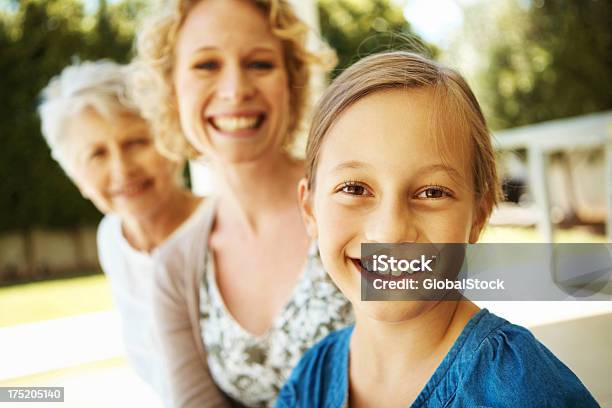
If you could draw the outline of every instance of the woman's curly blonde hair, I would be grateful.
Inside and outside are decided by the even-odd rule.
[[[202,155],[184,137],[180,125],[179,116],[172,77],[174,66],[176,43],[179,31],[188,14],[197,3],[204,0],[168,0],[163,8],[151,16],[145,23],[137,39],[137,55],[132,65],[131,86],[132,97],[140,107],[143,115],[151,124],[159,149],[172,158],[194,158]],[[330,48],[321,43],[322,51],[314,53],[308,50],[306,45],[309,29],[297,16],[292,8],[286,0],[244,0],[251,1],[267,15],[273,33],[281,40],[285,67],[287,71],[290,96],[290,116],[287,134],[284,140],[284,147],[290,147],[307,109],[309,98],[311,67],[317,65],[328,71],[336,64],[336,55]]]

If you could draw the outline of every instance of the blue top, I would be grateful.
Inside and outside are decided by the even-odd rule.
[[[525,328],[514,325],[484,309],[472,317],[450,350],[411,406],[414,407],[599,407],[597,403],[578,378]],[[350,339],[354,325],[330,334],[305,353],[281,391],[276,404],[277,408],[313,407],[339,408],[348,406],[348,367]]]

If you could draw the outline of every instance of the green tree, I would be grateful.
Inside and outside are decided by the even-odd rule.
[[[507,0],[475,6],[467,12],[465,37],[458,40],[475,43],[481,60],[479,73],[474,76],[478,95],[484,103],[488,119],[494,128],[506,128],[560,118],[580,115],[612,108],[612,87],[609,82],[612,75],[612,8],[611,2],[596,0],[540,0],[527,3],[519,0]]]
[[[550,0],[538,2],[530,9],[529,28],[527,34],[527,41],[544,52],[542,64],[546,66],[540,68],[534,76],[533,89],[529,92],[517,92],[516,97],[521,105],[527,108],[517,120],[526,123],[584,114],[612,108],[612,87],[610,83],[612,72],[612,6],[609,1],[589,0]]]
[[[38,226],[53,227],[66,227],[97,222],[100,215],[90,203],[82,198],[77,190],[51,158],[40,132],[40,125],[36,110],[39,93],[45,85],[67,65],[76,61],[109,58],[125,63],[131,58],[134,34],[141,19],[151,2],[144,0],[124,0],[110,4],[103,0],[97,12],[92,15],[85,14],[82,0],[9,0],[11,10],[0,15],[0,93],[3,107],[0,111],[0,135],[3,145],[0,155],[0,230],[27,229]],[[319,0],[322,33],[329,43],[338,50],[340,62],[337,72],[356,60],[370,53],[391,47],[396,49],[425,48],[404,19],[401,9],[387,0]]]
[[[409,23],[405,20],[401,8],[394,5],[388,0],[318,0],[318,6],[321,34],[336,51],[338,55],[338,65],[332,76],[334,76],[359,59],[375,52],[392,49],[414,50],[427,54],[433,55],[437,52],[433,47],[427,45],[413,32]]]
[[[0,111],[0,130],[3,146],[0,157],[0,212],[3,216],[0,220],[0,230],[15,229],[26,229],[36,226],[56,227],[95,222],[99,219],[99,214],[90,203],[82,199],[79,193],[50,156],[49,151],[40,133],[40,123],[36,113],[36,109],[39,93],[52,77],[56,75],[67,65],[79,59],[113,58],[119,61],[128,61],[132,40],[118,35],[116,28],[103,9],[93,17],[93,28],[87,29],[87,22],[91,17],[84,14],[82,2],[75,0],[27,0],[20,2],[17,12],[4,18],[0,28],[0,91],[3,107]]]

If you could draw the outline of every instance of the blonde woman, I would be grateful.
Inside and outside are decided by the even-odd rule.
[[[213,406],[220,400],[214,384],[235,401],[246,406],[272,406],[279,390],[303,352],[327,333],[344,326],[353,320],[347,302],[321,268],[316,244],[310,240],[301,220],[297,198],[297,185],[304,172],[303,162],[287,153],[305,111],[310,67],[318,58],[305,49],[306,29],[284,0],[217,0],[183,1],[174,0],[165,11],[156,14],[141,33],[138,48],[138,64],[142,70],[137,96],[162,145],[175,155],[206,160],[214,174],[217,194],[206,199],[210,207],[208,225],[190,245],[175,249],[158,277],[157,315],[176,406]]]
[[[159,255],[165,247],[173,243],[190,242],[205,214],[200,198],[194,196],[182,186],[180,175],[183,163],[167,159],[156,149],[147,123],[126,93],[126,67],[107,61],[97,61],[73,65],[64,69],[60,75],[52,79],[42,94],[42,102],[39,108],[43,134],[55,158],[78,188],[105,216],[99,226],[97,243],[100,263],[109,280],[114,300],[121,316],[122,329],[127,356],[137,374],[156,390],[164,402],[169,403],[167,380],[163,378],[162,361],[157,340],[154,336],[153,323],[152,293],[155,267]]]

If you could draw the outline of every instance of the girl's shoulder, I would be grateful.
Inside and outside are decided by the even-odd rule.
[[[354,326],[352,325],[343,329],[332,332],[317,343],[304,354],[292,372],[289,378],[283,387],[277,399],[276,408],[320,406],[340,406],[335,400],[342,401],[346,396],[348,380],[348,356],[350,339]]]
[[[592,396],[576,375],[545,346],[537,340],[529,330],[521,326],[515,325],[489,312],[485,309],[476,316],[477,322],[471,321],[466,328],[471,330],[460,353],[458,354],[452,371],[458,380],[454,399],[462,405],[471,404],[490,406],[587,406],[598,406]]]

